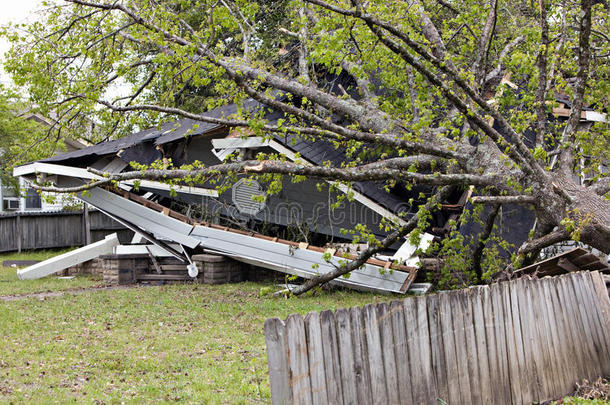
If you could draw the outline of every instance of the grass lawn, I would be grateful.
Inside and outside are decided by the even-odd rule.
[[[64,253],[73,249],[66,249],[62,250],[45,250],[23,253],[0,254],[0,296],[5,295],[17,295],[40,292],[57,291],[88,287],[101,284],[101,279],[98,277],[85,276],[72,279],[62,279],[52,276],[36,280],[27,280],[19,281],[16,274],[17,268],[11,267],[1,267],[2,262],[6,260],[44,260],[59,254]]]
[[[390,297],[347,291],[321,292],[309,297],[286,299],[259,295],[271,285],[250,282],[220,286],[200,285],[172,285],[157,287],[140,287],[47,298],[43,300],[30,298],[17,301],[0,302],[0,403],[121,403],[164,402],[207,403],[267,403],[270,398],[263,330],[264,320],[270,317],[284,318],[290,314],[352,306],[390,299]],[[37,291],[60,287],[91,284],[95,281],[77,277],[73,280],[41,280],[24,288],[21,281],[11,281],[7,269],[2,269],[2,293]]]
[[[95,291],[44,298],[32,297],[10,301],[0,300],[0,403],[83,403],[102,404],[166,402],[199,403],[268,403],[270,399],[263,328],[264,321],[270,317],[284,318],[292,313],[304,313],[391,300],[393,297],[347,291],[320,292],[308,297],[286,299],[269,296],[261,296],[261,292],[272,289],[274,284],[247,283],[216,286],[188,284]],[[80,288],[99,284],[99,280],[83,277],[68,280],[58,280],[54,277],[27,282],[16,280],[15,269],[0,268],[0,295],[19,294]],[[585,400],[581,398],[565,398],[563,404],[603,404],[605,400]],[[21,255],[12,259],[36,259],[31,255]],[[41,259],[53,252],[38,253]]]

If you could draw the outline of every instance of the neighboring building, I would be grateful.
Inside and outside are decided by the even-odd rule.
[[[9,212],[54,211],[59,211],[68,205],[79,204],[78,200],[68,196],[49,193],[39,193],[28,185],[30,184],[23,178],[19,178],[19,188],[23,191],[21,195],[13,187],[3,184],[0,178],[0,213]],[[59,152],[59,155],[77,150],[82,149],[88,146],[84,141],[80,141],[64,138],[65,151]],[[24,119],[31,120],[46,126],[50,127],[55,124],[53,120],[36,113],[27,113],[20,116]]]

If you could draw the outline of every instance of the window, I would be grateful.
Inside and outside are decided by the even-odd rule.
[[[28,209],[41,209],[42,207],[42,201],[40,196],[34,189],[30,188],[29,187],[26,191],[25,198],[25,208]]]

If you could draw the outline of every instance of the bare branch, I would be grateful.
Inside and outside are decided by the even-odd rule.
[[[498,63],[496,67],[486,75],[485,79],[485,83],[492,81],[496,78],[501,74],[503,69],[503,65],[502,60],[515,48],[523,42],[524,42],[525,38],[524,36],[518,36],[506,45],[501,52],[498,58]]]
[[[606,177],[601,179],[594,184],[589,187],[589,189],[590,189],[597,194],[602,196],[610,192],[610,177]]]
[[[472,124],[479,128],[495,142],[501,144],[500,139],[504,138],[515,146],[508,155],[518,163],[524,165],[523,169],[541,180],[547,180],[545,172],[521,138],[503,115],[493,107],[473,88],[461,76],[449,61],[437,57],[431,54],[421,45],[408,35],[402,32],[394,25],[376,18],[363,12],[358,8],[351,10],[344,9],[321,0],[304,0],[337,13],[358,18],[365,22],[371,31],[391,50],[402,57],[405,61],[415,68],[433,84],[441,89],[445,95]],[[484,111],[491,116],[504,128],[505,134],[501,134],[493,129],[485,119],[451,90],[445,81],[435,74],[419,60],[414,57],[408,50],[390,38],[385,36],[383,30],[397,37],[411,49],[442,72],[448,75],[451,80],[466,93],[466,95]]]
[[[560,229],[538,238],[526,242],[519,248],[518,253],[521,257],[529,254],[533,252],[539,251],[544,248],[552,245],[569,239],[571,235],[566,230]]]
[[[528,195],[519,195],[517,196],[476,196],[471,198],[471,201],[475,204],[489,204],[493,205],[500,204],[533,204],[537,202],[537,200],[535,197]]]
[[[539,0],[540,22],[541,37],[540,44],[540,51],[538,55],[538,88],[536,94],[536,146],[541,146],[543,144],[547,126],[546,102],[547,88],[547,60],[549,40],[548,35],[548,26],[546,5],[544,0]]]
[[[490,236],[493,230],[493,226],[496,218],[501,208],[500,204],[496,204],[492,206],[492,207],[485,224],[485,227],[482,231],[478,236],[478,242],[476,247],[473,253],[473,266],[478,282],[481,283],[482,281],[483,272],[481,266],[481,261],[484,250]]]
[[[484,28],[477,46],[477,53],[474,66],[475,76],[475,81],[482,85],[484,80],[487,67],[487,60],[488,54],[496,24],[497,16],[497,0],[491,0],[491,5]]]
[[[579,30],[579,45],[577,49],[578,59],[578,70],[574,87],[574,94],[572,102],[570,116],[563,132],[561,141],[562,151],[559,156],[561,173],[567,178],[571,176],[574,159],[572,147],[574,138],[574,134],[578,127],[584,102],[585,89],[589,74],[590,60],[590,40],[592,20],[592,0],[581,0],[581,7],[582,9]]]

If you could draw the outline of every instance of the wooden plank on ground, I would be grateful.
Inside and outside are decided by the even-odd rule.
[[[351,322],[352,344],[353,349],[354,367],[356,374],[356,385],[358,397],[358,403],[372,403],[371,382],[368,360],[365,332],[362,317],[362,310],[357,307],[353,307],[349,310]]]
[[[119,244],[117,234],[114,233],[107,236],[102,240],[86,246],[70,251],[17,271],[18,278],[22,280],[27,279],[37,279],[47,276],[76,265],[99,257],[100,255],[111,254],[114,247]]]
[[[390,304],[391,319],[395,345],[395,350],[396,358],[395,362],[397,367],[397,386],[400,400],[399,403],[414,403],[412,395],[412,385],[411,380],[412,370],[409,357],[409,342],[406,334],[405,319],[402,301],[392,301]]]
[[[385,374],[385,385],[387,388],[387,403],[396,404],[400,403],[400,398],[396,362],[396,350],[400,350],[400,347],[396,347],[394,339],[392,324],[392,316],[388,303],[380,303],[376,305],[378,323],[382,349],[383,361],[383,366]]]
[[[363,324],[366,340],[366,349],[369,371],[370,369],[370,381],[373,404],[386,404],[388,401],[388,397],[386,385],[386,379],[384,363],[383,352],[381,345],[380,326],[378,322],[376,309],[374,304],[369,304],[362,307]],[[390,387],[394,390],[395,386]]]
[[[356,371],[354,361],[353,348],[351,330],[352,330],[350,312],[346,309],[337,309],[334,314],[336,325],[337,334],[338,350],[340,365],[341,380],[343,404],[356,404],[358,400],[357,391]]]
[[[305,331],[305,325],[302,315],[293,314],[288,317],[286,321],[287,338],[292,392],[292,404],[312,404],[311,387],[309,368],[308,354]]]
[[[330,310],[320,312],[321,335],[326,381],[326,388],[328,403],[343,404],[342,388],[342,384],[338,346],[341,342],[338,340],[334,316]]]
[[[266,319],[264,327],[267,352],[269,376],[271,391],[271,400],[273,405],[286,404],[292,402],[292,395],[289,377],[288,362],[288,347],[286,337],[285,323],[281,320],[276,318]]]
[[[306,315],[304,319],[308,354],[309,371],[312,395],[312,404],[316,404],[320,405],[328,403],[326,387],[327,379],[325,374],[322,335],[320,323],[320,315],[316,312],[311,312]]]

